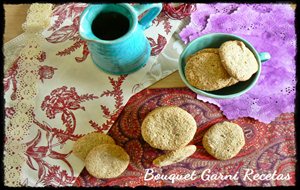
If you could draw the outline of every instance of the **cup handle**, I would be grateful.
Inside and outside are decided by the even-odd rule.
[[[262,62],[268,61],[271,57],[271,55],[267,52],[262,52],[260,53],[259,54],[259,58],[261,61]]]
[[[162,9],[162,4],[160,3],[155,3],[153,4],[141,4],[133,5],[133,7],[137,13],[138,16],[145,12],[145,11],[149,10],[147,14],[142,17],[139,21],[139,23],[142,27],[143,31],[144,30],[150,27],[154,18],[156,18],[161,11]]]

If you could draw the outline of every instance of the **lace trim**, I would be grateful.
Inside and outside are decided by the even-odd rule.
[[[12,65],[14,61],[19,55],[22,48],[24,48],[24,45],[25,37],[24,33],[20,35],[6,43],[4,45],[3,51],[5,59],[4,62],[4,73],[7,73],[8,69],[11,68]]]
[[[6,137],[5,142],[4,161],[5,185],[10,186],[22,186],[21,178],[22,180],[21,172],[23,163],[26,161],[26,145],[24,141],[29,133],[29,129],[32,123],[33,116],[33,112],[35,105],[34,100],[37,94],[37,86],[39,62],[36,58],[41,54],[42,50],[40,46],[42,38],[41,33],[50,23],[50,16],[52,12],[52,4],[41,4],[35,3],[30,6],[26,20],[26,21],[23,25],[26,39],[24,48],[19,53],[20,60],[18,70],[16,77],[19,82],[16,94],[17,94],[16,99],[10,102],[12,109],[17,110],[15,113],[10,119],[5,127]]]
[[[26,34],[26,32],[35,33],[40,32],[46,28],[50,25],[52,10],[52,4],[42,4],[34,3],[36,4],[32,4],[28,10],[26,21],[22,26]]]

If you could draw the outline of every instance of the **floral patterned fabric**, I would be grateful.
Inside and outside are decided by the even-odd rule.
[[[88,174],[85,169],[77,179],[74,186],[128,186],[132,187],[141,186],[165,186],[186,187],[190,186],[205,187],[219,187],[236,185],[245,186],[288,186],[295,185],[295,166],[296,162],[295,153],[295,137],[294,114],[288,113],[282,114],[269,124],[262,123],[256,120],[246,117],[231,121],[240,125],[244,132],[246,141],[245,145],[236,157],[226,161],[221,161],[217,160],[208,154],[203,147],[202,142],[202,137],[206,130],[214,124],[223,121],[228,120],[217,106],[196,99],[196,94],[185,88],[178,89],[157,89],[145,90],[133,96],[129,101],[114,124],[109,131],[108,134],[113,137],[117,144],[121,146],[127,151],[130,156],[130,163],[127,169],[121,176],[111,179],[97,179]],[[197,146],[197,150],[193,155],[179,163],[159,168],[152,165],[153,160],[165,152],[151,147],[142,138],[140,128],[143,120],[149,112],[158,107],[170,105],[178,106],[189,112],[196,119],[198,129],[191,143]],[[198,174],[195,180],[177,181],[173,184],[171,180],[143,180],[147,170],[152,168],[156,174],[164,175],[192,173],[194,171]],[[236,174],[236,180],[223,180],[212,177],[206,181],[207,177],[201,178],[201,174],[209,169],[211,176],[218,174],[227,175],[232,175]],[[274,179],[264,180],[253,180],[252,176],[245,173],[253,170],[254,174],[263,175],[274,174]],[[279,175],[290,178],[283,179]]]

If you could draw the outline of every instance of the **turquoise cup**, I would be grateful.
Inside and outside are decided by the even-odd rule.
[[[258,53],[254,47],[246,40],[238,36],[230,34],[222,33],[213,33],[204,35],[194,40],[190,43],[188,45],[181,54],[179,60],[179,68],[178,66],[180,76],[184,83],[193,91],[198,94],[213,98],[224,99],[232,98],[237,97],[245,93],[251,89],[255,85],[259,78],[261,71],[262,67],[262,63],[270,59],[271,57],[269,53],[265,52]],[[219,90],[213,91],[204,91],[197,88],[189,84],[190,83],[186,80],[185,73],[186,58],[200,50],[207,48],[220,48],[221,44],[230,40],[239,40],[244,42],[245,46],[251,50],[255,57],[258,63],[258,70],[250,79],[246,81],[240,82],[232,86],[226,87]]]
[[[120,4],[92,4],[86,7],[80,16],[79,33],[80,37],[87,42],[87,45],[93,61],[100,69],[109,74],[119,75],[128,74],[136,71],[145,65],[150,57],[151,47],[143,31],[148,28],[152,23],[153,19],[159,14],[162,8],[162,3],[152,4],[146,4],[130,5],[126,3],[122,3]],[[101,39],[93,32],[92,26],[95,19],[103,13],[109,13],[120,14],[127,18],[126,23],[128,22],[128,28],[126,33],[119,37],[113,40]],[[118,22],[112,23],[106,23],[103,27],[97,28],[98,31],[105,30],[105,27],[112,27],[118,24]]]

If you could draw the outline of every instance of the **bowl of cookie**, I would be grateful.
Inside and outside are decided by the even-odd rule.
[[[201,36],[190,43],[188,45],[181,54],[179,60],[179,68],[178,68],[180,76],[183,81],[190,89],[198,94],[214,98],[224,99],[237,97],[247,92],[255,85],[259,78],[261,71],[262,63],[272,58],[268,52],[264,52],[258,53],[256,49],[245,39],[236,35],[223,33],[212,33]]]

